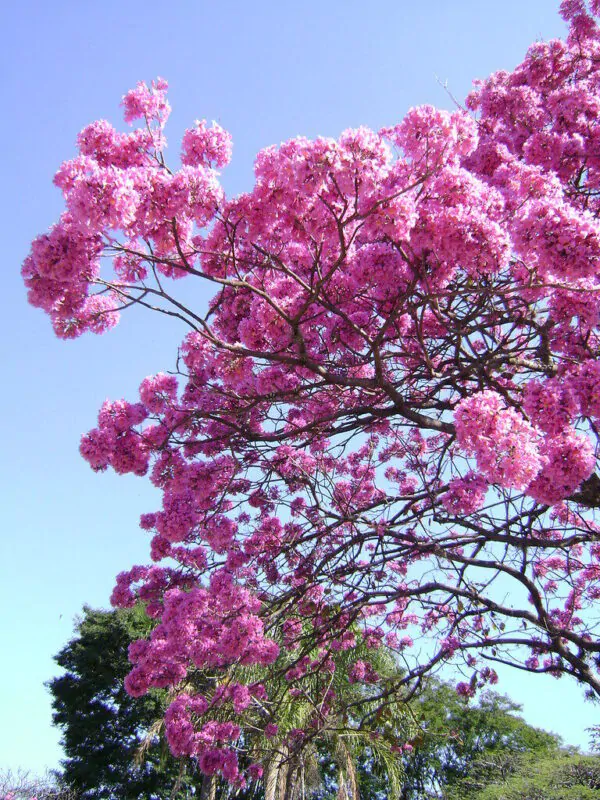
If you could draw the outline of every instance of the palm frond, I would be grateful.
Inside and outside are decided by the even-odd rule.
[[[335,749],[335,757],[338,767],[338,791],[337,796],[338,800],[360,800],[355,760],[341,737],[337,737]]]
[[[136,750],[134,756],[134,762],[137,766],[141,766],[143,764],[150,749],[158,737],[159,739],[164,728],[164,718],[161,718],[154,721],[148,729]]]

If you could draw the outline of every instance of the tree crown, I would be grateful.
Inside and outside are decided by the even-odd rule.
[[[125,121],[143,123],[127,134],[100,120],[81,131],[78,157],[63,164],[54,180],[65,196],[66,211],[51,231],[35,240],[23,271],[31,302],[48,312],[59,337],[106,331],[132,303],[175,317],[190,329],[180,348],[176,374],[144,378],[138,401],[106,401],[95,428],[82,438],[81,453],[94,469],[146,475],[163,492],[162,509],[142,516],[141,527],[152,533],[151,564],[120,574],[112,601],[126,607],[141,599],[158,622],[149,639],[132,644],[127,689],[134,697],[167,686],[179,691],[165,717],[172,751],[197,757],[204,772],[244,784],[236,747],[245,734],[235,716],[250,706],[259,709],[266,738],[277,724],[278,701],[250,683],[239,683],[222,696],[184,690],[195,670],[226,671],[284,663],[288,690],[312,697],[313,716],[284,743],[295,748],[337,712],[335,691],[316,697],[314,675],[336,674],[336,653],[349,658],[347,679],[364,687],[364,702],[374,702],[374,686],[382,706],[401,685],[410,694],[426,674],[448,661],[462,663],[465,677],[456,688],[464,697],[496,679],[496,662],[533,672],[570,675],[600,695],[600,651],[594,607],[600,595],[600,547],[594,513],[600,505],[600,480],[595,473],[600,396],[598,259],[600,255],[598,131],[600,42],[597,1],[565,0],[560,8],[571,29],[567,40],[535,44],[513,73],[499,72],[477,85],[464,108],[450,113],[427,107],[412,109],[401,123],[376,132],[361,127],[333,139],[295,139],[258,154],[252,191],[225,199],[216,172],[229,161],[231,141],[224,129],[198,122],[183,137],[180,169],[171,169],[164,158],[167,83],[140,84],[124,96]],[[208,280],[217,288],[207,314],[188,307],[169,286],[179,278]],[[376,650],[385,641],[404,665],[392,688],[357,652],[358,643]],[[370,723],[357,704],[352,715],[357,730]],[[227,722],[214,716],[221,705],[232,709]]]

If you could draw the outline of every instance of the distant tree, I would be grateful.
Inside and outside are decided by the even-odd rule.
[[[600,725],[596,725],[588,728],[586,730],[588,733],[590,738],[589,745],[590,750],[595,753],[600,753]]]
[[[449,800],[597,800],[600,796],[600,757],[563,752],[543,755],[535,754],[502,753],[482,758],[475,763],[471,774],[456,785],[450,793],[444,796]]]
[[[64,785],[60,776],[52,773],[48,773],[42,776],[37,775],[25,770],[14,770],[9,769],[0,771],[0,800],[80,800],[76,791]]]
[[[560,740],[557,736],[531,726],[518,716],[521,707],[509,698],[490,691],[484,692],[477,704],[467,703],[450,685],[430,679],[421,695],[412,702],[413,711],[417,716],[423,731],[414,742],[414,748],[410,756],[405,758],[405,780],[403,797],[407,800],[422,800],[426,798],[445,796],[445,792],[471,774],[476,764],[481,764],[487,759],[512,759],[515,755],[530,754],[536,758],[559,752]]]
[[[53,722],[62,730],[62,744],[67,757],[62,763],[62,777],[66,785],[77,791],[82,799],[136,800],[168,797],[179,798],[195,796],[194,786],[200,784],[202,778],[190,774],[191,761],[183,762],[173,757],[159,734],[168,693],[163,690],[154,690],[141,698],[133,698],[124,690],[123,681],[130,669],[127,653],[130,642],[151,633],[152,623],[140,605],[129,609],[110,612],[85,607],[83,616],[78,622],[75,636],[54,659],[66,672],[47,683],[53,698]]]

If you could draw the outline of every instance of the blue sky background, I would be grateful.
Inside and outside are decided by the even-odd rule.
[[[56,766],[60,757],[59,734],[51,728],[49,698],[43,684],[57,672],[52,657],[71,636],[73,619],[84,603],[106,607],[116,572],[147,560],[147,536],[137,528],[139,513],[157,509],[159,500],[145,479],[94,474],[78,455],[79,436],[94,425],[97,410],[105,398],[133,397],[143,376],[171,368],[183,330],[151,315],[129,313],[112,333],[65,343],[54,338],[45,314],[27,306],[19,271],[32,238],[53,223],[61,211],[61,197],[50,181],[61,161],[74,155],[75,136],[85,124],[102,117],[120,125],[119,99],[134,83],[161,75],[169,80],[173,114],[167,129],[172,160],[177,161],[181,134],[197,118],[215,119],[234,134],[234,159],[222,178],[229,194],[250,189],[254,156],[263,147],[297,135],[337,135],[345,128],[365,124],[375,128],[396,123],[411,106],[428,103],[449,108],[451,101],[437,80],[446,81],[454,96],[463,99],[474,78],[517,65],[530,42],[565,33],[557,12],[558,0],[445,1],[374,0],[370,5],[356,0],[306,0],[302,2],[174,0],[168,4],[145,0],[84,2],[25,0],[5,5],[0,53],[3,108],[0,141],[3,162],[1,194],[5,291],[0,317],[2,358],[0,473],[2,528],[0,543],[2,640],[0,667],[0,770],[21,767],[37,771]],[[584,702],[576,684],[516,674],[504,676],[500,688],[523,705],[526,720],[561,734],[568,743],[587,746],[585,727],[600,722],[600,709]],[[209,297],[190,285],[190,300],[203,307]]]

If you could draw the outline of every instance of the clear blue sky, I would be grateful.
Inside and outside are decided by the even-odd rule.
[[[168,130],[174,160],[182,132],[197,118],[216,119],[234,135],[234,160],[223,176],[226,189],[233,194],[250,188],[254,155],[262,147],[296,135],[338,135],[344,128],[364,124],[377,128],[399,121],[409,107],[423,103],[449,107],[450,100],[437,81],[446,81],[455,96],[463,99],[473,79],[518,64],[531,40],[558,36],[565,32],[557,13],[558,0],[478,0],[380,1],[307,0],[303,2],[175,0],[168,4],[145,0],[86,2],[23,0],[5,5],[1,46],[3,190],[0,196],[4,226],[3,258],[7,290],[0,315],[3,377],[0,399],[3,424],[0,484],[3,488],[1,550],[2,658],[0,662],[0,769],[22,767],[38,771],[58,764],[58,733],[51,728],[49,699],[43,683],[56,672],[52,657],[71,636],[73,619],[84,603],[106,607],[116,572],[146,560],[147,540],[137,526],[139,513],[158,508],[158,499],[144,480],[94,474],[78,456],[79,435],[94,425],[96,412],[105,398],[133,397],[142,377],[172,367],[182,331],[151,316],[128,315],[111,334],[65,343],[54,339],[45,315],[27,306],[18,270],[33,237],[51,224],[61,212],[61,198],[50,181],[61,161],[73,155],[76,133],[97,117],[120,123],[119,97],[137,81],[162,76],[170,81],[173,112]],[[501,688],[524,705],[528,721],[558,732],[570,743],[586,746],[585,727],[600,721],[600,710],[584,703],[576,685],[519,675],[506,676]]]

